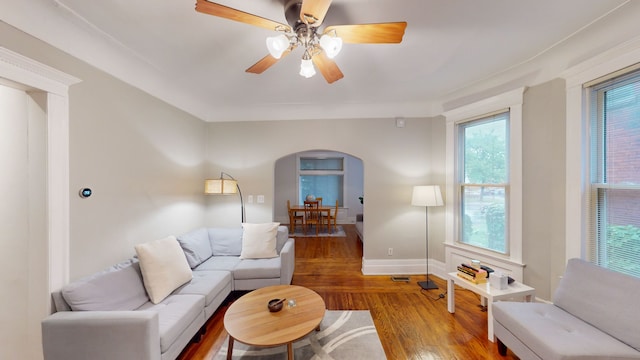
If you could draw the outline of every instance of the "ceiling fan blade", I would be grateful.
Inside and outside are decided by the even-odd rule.
[[[204,0],[197,0],[196,5],[196,11],[203,13],[228,19],[248,24],[265,28],[271,30],[278,30],[291,31],[290,26],[271,20],[222,5]]]
[[[322,23],[329,8],[332,0],[303,0],[301,9],[300,16],[301,21],[310,25],[318,26]]]
[[[275,58],[269,54],[263,58],[244,71],[251,73],[257,74],[261,74],[269,68],[292,51],[288,48],[281,56],[279,60]]]
[[[325,34],[334,31],[338,37],[342,38],[344,43],[401,43],[407,23],[405,22],[392,22],[390,23],[360,24],[356,25],[339,25],[327,27],[324,31]]]
[[[344,77],[343,73],[341,71],[333,60],[329,59],[324,52],[317,54],[312,57],[313,62],[318,68],[324,77],[326,81],[330,84]]]

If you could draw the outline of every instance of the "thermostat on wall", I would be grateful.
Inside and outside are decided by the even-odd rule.
[[[89,188],[82,188],[79,192],[80,197],[83,198],[87,198],[91,196],[92,194],[92,190]]]

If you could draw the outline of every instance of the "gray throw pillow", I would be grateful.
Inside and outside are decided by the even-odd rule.
[[[62,292],[63,297],[73,311],[95,311],[134,310],[149,301],[143,282],[138,260],[131,259],[116,265],[104,271],[76,281],[63,287]]]
[[[177,239],[184,252],[190,267],[193,269],[208,259],[213,255],[211,244],[209,240],[209,235],[207,229],[203,228],[199,228],[178,237]]]
[[[208,229],[213,255],[216,256],[240,256],[242,249],[242,244],[243,228],[210,228]]]

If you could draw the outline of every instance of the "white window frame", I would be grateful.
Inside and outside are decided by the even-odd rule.
[[[588,116],[588,90],[585,85],[624,70],[640,62],[640,37],[614,48],[569,69],[561,75],[566,81],[566,149],[565,220],[566,224],[565,237],[565,256],[566,260],[573,258],[588,259],[587,255],[589,251],[587,247],[591,223],[589,206],[590,202],[589,182],[590,166],[589,162],[590,136],[590,120]]]
[[[522,264],[522,110],[523,96],[525,88],[519,88],[514,90],[445,112],[446,124],[446,190],[447,196],[445,220],[446,224],[445,235],[445,245],[481,254],[488,258],[510,262],[516,264]],[[460,195],[456,190],[456,172],[459,167],[457,156],[458,142],[457,124],[482,117],[505,109],[509,110],[509,198],[506,212],[508,227],[508,254],[504,254],[459,242],[460,210]]]
[[[507,135],[505,146],[509,147],[510,126],[509,111],[505,109],[495,113],[483,115],[478,118],[469,119],[456,122],[456,135],[457,151],[456,155],[457,167],[455,170],[456,179],[455,184],[455,194],[460,197],[458,212],[459,217],[462,212],[462,203],[464,199],[463,195],[466,188],[480,188],[484,187],[499,188],[503,189],[504,193],[504,200],[505,212],[509,209],[510,182],[508,176],[505,182],[501,183],[473,183],[464,178],[466,174],[465,169],[467,160],[464,155],[466,147],[466,130],[472,126],[479,126],[496,120],[496,116],[506,114],[507,119],[505,125],[505,131]],[[467,242],[464,242],[462,238],[462,226],[458,226],[458,233],[456,239],[457,243],[473,246]],[[509,221],[508,213],[505,213],[505,241],[508,237]],[[508,241],[506,241],[504,254],[508,254],[510,250]],[[510,159],[509,153],[507,153],[507,177],[509,170],[508,166]],[[502,253],[494,249],[479,247],[479,248]]]

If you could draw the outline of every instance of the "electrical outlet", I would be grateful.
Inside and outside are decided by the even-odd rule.
[[[388,248],[388,256],[392,256],[393,254],[393,248]]]
[[[261,204],[265,202],[265,198],[264,195],[257,195],[257,203]]]

